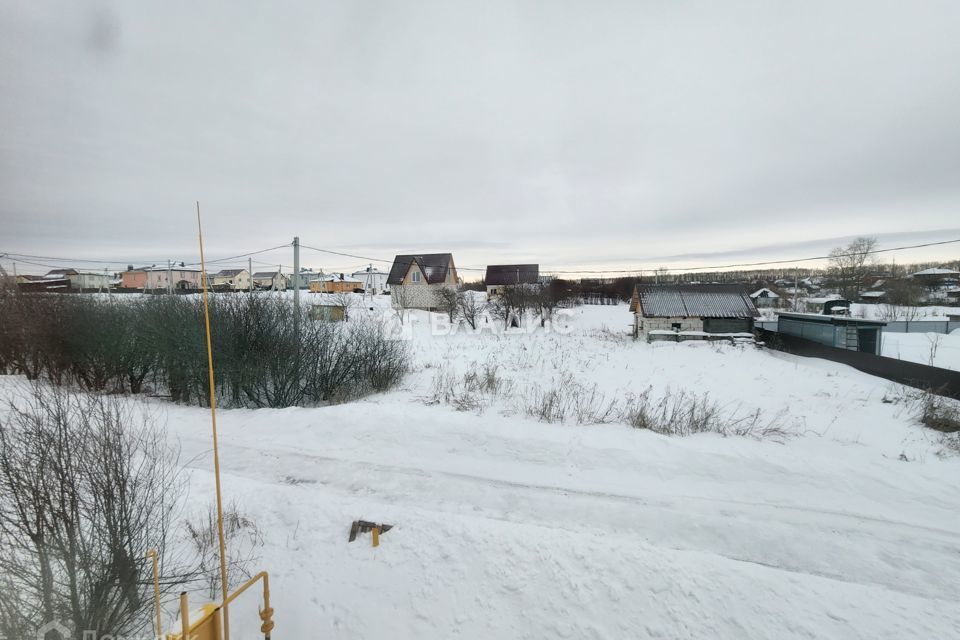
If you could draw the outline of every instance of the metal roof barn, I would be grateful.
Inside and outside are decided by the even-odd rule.
[[[639,285],[635,286],[633,310],[638,312],[644,317],[654,318],[687,317],[720,318],[751,318],[759,316],[756,307],[744,288],[738,285],[708,285]]]

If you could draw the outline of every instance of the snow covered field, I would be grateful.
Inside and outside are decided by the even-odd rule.
[[[947,454],[942,436],[917,424],[903,403],[884,402],[900,395],[894,385],[838,364],[747,347],[635,342],[624,335],[631,318],[623,306],[576,308],[558,332],[433,335],[427,314],[415,311],[409,321],[414,367],[401,389],[354,403],[329,407],[222,411],[219,415],[224,491],[256,521],[265,538],[258,565],[271,571],[277,638],[960,638],[960,456]],[[528,415],[529,404],[549,389],[589,389],[598,406],[645,392],[706,394],[733,415],[756,413],[779,426],[783,435],[766,439],[712,434],[673,438],[619,424],[545,424]],[[198,508],[210,502],[212,483],[208,411],[152,400],[166,412],[168,430],[180,441],[191,473],[190,505]],[[501,388],[458,411],[449,403],[430,404],[442,382],[489,370]],[[348,544],[349,524],[359,518],[396,525],[373,549],[368,536]],[[255,598],[230,610],[234,638],[256,638]]]
[[[956,370],[960,370],[960,330],[955,330],[951,334],[929,333],[904,333],[884,332],[882,340],[882,355],[889,357]]]

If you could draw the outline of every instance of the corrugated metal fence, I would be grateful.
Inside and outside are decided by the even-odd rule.
[[[946,334],[956,330],[960,329],[960,322],[942,320],[919,320],[917,321],[889,321],[883,329],[884,332],[901,333],[942,333]],[[772,321],[755,321],[755,328],[776,332],[778,323],[775,319]]]
[[[929,390],[939,395],[960,399],[960,372],[871,354],[835,348],[797,337],[766,330],[759,330],[760,336],[767,347],[800,356],[821,358],[849,365],[863,372],[903,384],[925,390]]]

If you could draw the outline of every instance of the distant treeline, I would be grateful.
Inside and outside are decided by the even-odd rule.
[[[207,406],[210,400],[202,302],[198,299],[167,296],[113,301],[88,297],[6,293],[0,296],[0,371],[101,392],[137,394],[148,391],[169,396],[176,402]],[[293,306],[288,299],[271,296],[212,296],[210,306],[218,404],[228,407],[282,407],[343,401],[393,387],[409,365],[407,345],[387,338],[378,323],[322,323],[308,319],[304,312],[296,323]]]

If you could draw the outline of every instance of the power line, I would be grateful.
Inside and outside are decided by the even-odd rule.
[[[798,263],[829,259],[833,257],[851,257],[860,253],[813,256],[789,259],[697,267],[666,268],[668,272],[707,272],[727,269]],[[62,268],[62,266],[42,263],[35,260],[48,260],[100,264],[128,264],[145,261],[141,260],[109,260],[77,259],[14,253],[0,253],[0,257],[30,265],[53,269]],[[574,270],[541,268],[543,272],[568,275],[621,274],[630,275],[646,270],[634,267],[621,269]],[[364,256],[300,244],[301,248],[323,253],[379,263],[392,264],[394,260]],[[960,239],[947,240],[872,250],[864,254],[874,254],[958,243]],[[282,249],[289,248],[290,243],[208,261],[208,264],[214,263],[218,264]],[[291,269],[291,265],[254,260],[254,263]],[[476,267],[460,266],[458,271],[485,271],[487,267]],[[198,265],[198,262],[184,263],[184,265]]]
[[[735,264],[709,267],[678,268],[669,270],[673,271],[705,271],[729,268],[758,266],[776,264],[788,264],[841,257],[848,257],[888,252],[894,251],[920,248],[943,245],[960,242],[960,239],[949,240],[912,245],[882,249],[878,249],[865,252],[860,252],[801,258],[789,260],[782,260],[763,262]]]
[[[290,243],[279,246],[259,250],[224,258],[206,261],[207,264],[214,263],[226,262],[241,258],[247,257],[289,247]],[[192,262],[187,264],[193,265],[200,264],[199,262]]]
[[[1,253],[0,255],[21,261],[27,262],[27,259],[32,259],[51,260],[61,262],[71,262],[101,264],[128,264],[138,262],[147,262],[143,260],[106,260],[84,259],[65,258],[59,257],[12,253]],[[153,263],[162,262],[162,260],[157,260]]]
[[[336,255],[368,261],[372,261],[392,264],[394,261],[378,258],[374,258],[330,250],[313,247],[301,244],[300,247],[305,249],[309,249],[314,251]]]

